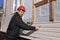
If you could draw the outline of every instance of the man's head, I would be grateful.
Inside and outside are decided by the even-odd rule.
[[[19,6],[17,10],[18,10],[18,14],[22,17],[25,11],[25,7],[23,6]]]

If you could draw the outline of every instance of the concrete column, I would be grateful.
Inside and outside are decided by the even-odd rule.
[[[55,12],[55,1],[51,1],[53,2],[50,2],[50,11],[49,9],[50,13],[50,21],[53,22],[54,22],[54,18]]]
[[[36,21],[36,8],[33,4],[32,9],[32,22],[35,23]]]

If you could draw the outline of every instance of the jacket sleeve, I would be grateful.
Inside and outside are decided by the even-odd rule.
[[[21,18],[19,19],[20,18],[16,18],[16,25],[20,28],[26,30],[35,30],[35,27],[33,26],[29,26],[23,22]]]

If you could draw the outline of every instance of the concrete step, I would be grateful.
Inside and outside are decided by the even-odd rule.
[[[47,32],[41,31],[37,31],[32,34],[30,35],[33,36],[37,35],[37,36],[41,35],[50,36],[60,38],[60,33],[52,32]]]
[[[47,40],[60,40],[60,33],[56,33],[46,32],[36,32],[36,33],[29,35],[32,37],[34,37],[38,39]]]
[[[60,23],[36,23],[32,25],[35,26],[41,26],[43,28],[60,28]]]
[[[41,28],[37,31],[42,31],[49,32],[53,32],[60,33],[59,29],[60,31],[60,28]]]
[[[29,32],[33,34],[37,33],[37,34],[41,32],[45,32],[56,33],[60,33],[60,30],[59,32],[60,28],[40,28],[40,29],[36,31],[32,31],[24,30],[23,33],[25,34],[29,33]]]
[[[33,40],[35,39],[36,40],[40,40],[38,39],[43,40],[60,40],[60,30],[59,32],[60,28],[43,28],[41,27],[40,29],[34,32],[33,32],[28,36],[26,36]],[[24,31],[24,33],[25,33],[25,32]]]

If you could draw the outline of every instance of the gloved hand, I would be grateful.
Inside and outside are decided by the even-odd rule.
[[[40,27],[41,26],[35,26],[35,28],[37,31]]]

